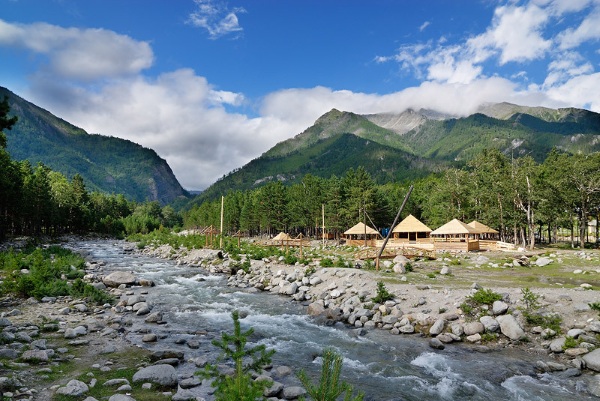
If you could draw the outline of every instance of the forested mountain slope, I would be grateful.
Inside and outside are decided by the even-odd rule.
[[[379,182],[419,177],[452,165],[462,165],[486,149],[497,149],[511,157],[531,156],[540,163],[553,148],[569,153],[587,153],[600,151],[600,115],[586,110],[572,108],[556,109],[522,106],[506,103],[482,105],[476,114],[465,117],[452,116],[431,110],[407,110],[401,113],[362,115],[333,109],[319,118],[313,125],[301,133],[276,145],[261,156],[239,169],[227,175],[208,188],[194,203],[234,190],[256,187],[270,181],[298,182],[306,172],[325,178],[343,173],[343,169],[362,166]]]
[[[0,97],[9,96],[10,114],[18,117],[18,121],[11,130],[6,131],[7,141],[7,149],[12,158],[19,160],[28,160],[34,165],[40,162],[70,178],[79,173],[84,179],[88,189],[108,193],[123,194],[130,199],[138,201],[156,200],[164,204],[170,203],[176,199],[187,196],[187,192],[180,185],[166,161],[158,156],[156,152],[127,140],[94,134],[89,134],[43,109],[19,97],[5,88],[0,87]]]

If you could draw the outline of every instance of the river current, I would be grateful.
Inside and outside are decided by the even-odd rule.
[[[202,269],[176,265],[173,261],[148,257],[123,251],[124,242],[95,240],[70,244],[92,260],[105,262],[104,271],[130,271],[139,277],[153,280],[156,284],[146,295],[154,310],[162,311],[166,324],[152,331],[158,334],[164,348],[181,348],[188,360],[197,357],[214,357],[218,350],[210,344],[210,338],[219,338],[222,331],[232,332],[231,312],[236,309],[248,315],[240,321],[244,331],[251,327],[256,331],[250,341],[266,345],[268,349],[274,349],[273,364],[290,366],[293,370],[304,369],[315,378],[320,371],[321,363],[319,356],[325,348],[333,348],[344,356],[342,377],[365,393],[365,401],[458,400],[487,401],[536,401],[599,400],[585,392],[585,377],[568,377],[566,373],[548,374],[536,374],[534,367],[536,361],[545,358],[509,350],[482,353],[474,351],[472,347],[452,344],[441,351],[435,351],[428,346],[427,340],[416,336],[393,335],[381,330],[371,330],[364,336],[358,336],[354,330],[339,323],[333,326],[320,325],[304,313],[306,307],[286,297],[265,292],[247,292],[227,286],[227,276],[210,274]],[[141,323],[135,323],[127,339],[140,346],[150,348],[160,346],[146,344],[141,341],[143,330],[138,334],[135,330],[145,326]],[[177,340],[196,339],[204,332],[205,341],[197,350],[177,344]],[[193,364],[186,364],[188,370],[196,368]]]

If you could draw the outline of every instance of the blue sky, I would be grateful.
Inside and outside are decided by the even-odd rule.
[[[600,36],[600,0],[542,0],[514,1],[470,0],[228,0],[0,0],[0,84],[89,132],[125,138],[150,148],[166,159],[185,189],[203,189],[226,173],[259,156],[275,144],[301,132],[332,107],[358,113],[401,112],[409,108],[428,108],[460,116],[474,112],[481,103],[506,101],[519,104],[553,107],[578,107],[600,112],[599,40]]]

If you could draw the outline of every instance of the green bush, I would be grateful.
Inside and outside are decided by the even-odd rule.
[[[361,391],[355,396],[353,396],[354,389],[352,385],[344,381],[340,381],[341,372],[343,361],[343,357],[331,349],[326,349],[323,354],[323,359],[321,375],[318,383],[315,386],[303,370],[298,373],[298,377],[312,400],[325,401],[336,401],[340,396],[344,395],[344,401],[363,401],[364,395]]]
[[[591,309],[596,311],[600,313],[600,302],[596,302],[594,303],[590,303],[588,304]]]
[[[472,295],[466,298],[471,301],[477,305],[492,305],[496,301],[502,300],[502,295],[499,294],[489,289],[480,289]]]
[[[525,305],[525,310],[530,311],[534,311],[540,308],[539,300],[540,296],[531,291],[529,288],[524,288],[521,290],[522,294],[522,298],[523,302]]]
[[[570,336],[566,336],[565,338],[565,342],[562,348],[564,350],[571,348],[575,348],[579,346],[579,341],[576,339]]]
[[[239,311],[233,311],[232,316],[234,327],[234,334],[222,333],[221,340],[213,340],[212,344],[222,350],[221,360],[228,360],[234,364],[234,375],[222,374],[218,365],[207,364],[204,370],[196,373],[205,378],[213,379],[211,386],[216,387],[215,394],[215,401],[253,401],[263,398],[264,389],[268,387],[270,381],[262,380],[255,381],[252,377],[253,373],[258,374],[266,367],[271,364],[271,357],[275,351],[267,351],[265,345],[261,345],[250,348],[245,347],[248,339],[253,333],[252,327],[243,333],[239,321]]]
[[[329,258],[322,258],[320,262],[320,266],[325,267],[333,267],[333,261]]]
[[[472,318],[477,318],[481,315],[487,313],[482,306],[484,305],[491,306],[494,302],[502,299],[501,295],[491,290],[487,289],[479,289],[473,294],[467,297],[460,307],[464,314]]]
[[[27,249],[22,252],[16,252],[12,251],[0,253],[0,269],[3,273],[4,279],[0,287],[0,293],[5,294],[10,294],[26,298],[33,297],[40,299],[46,296],[55,297],[69,295],[80,297],[88,297],[92,302],[101,303],[111,302],[112,298],[107,294],[80,280],[84,275],[83,269],[85,262],[82,257],[64,248],[53,246],[44,249],[40,248]],[[23,273],[21,269],[26,269],[28,273]],[[75,280],[72,284],[68,280]]]
[[[533,326],[540,326],[544,328],[548,328],[558,333],[561,331],[561,327],[562,319],[559,314],[552,314],[544,315],[537,313],[532,313],[525,310],[523,314],[527,323]]]
[[[371,299],[376,303],[383,303],[388,300],[390,300],[394,298],[393,294],[389,293],[383,282],[379,281],[377,284],[377,292],[376,296]]]

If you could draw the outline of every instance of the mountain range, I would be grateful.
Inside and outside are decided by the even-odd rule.
[[[333,109],[320,117],[304,131],[279,143],[254,160],[224,176],[190,201],[188,207],[231,191],[252,189],[271,181],[298,182],[307,173],[324,178],[344,175],[349,168],[364,167],[378,183],[414,179],[455,166],[459,168],[484,149],[495,148],[514,157],[529,155],[540,163],[553,148],[570,153],[587,153],[600,151],[600,114],[583,109],[531,107],[505,103],[481,105],[475,114],[467,116],[456,116],[425,109],[391,113],[363,115]],[[16,160],[28,160],[33,164],[41,162],[70,178],[77,173],[82,175],[89,189],[110,193],[121,193],[136,201],[157,200],[164,204],[176,201],[181,206],[190,195],[180,185],[167,163],[152,150],[123,139],[87,133],[0,86],[0,97],[8,96],[12,114],[20,119],[11,130],[6,131],[9,152]]]
[[[529,155],[540,163],[553,148],[570,153],[581,152],[586,153],[600,151],[600,114],[583,109],[531,107],[505,103],[481,105],[475,114],[463,117],[449,115],[426,109],[367,115],[361,115],[334,109],[317,119],[315,123],[300,134],[281,142],[244,166],[228,174],[205,190],[193,203],[212,198],[232,190],[246,190],[274,180],[296,182],[307,173],[327,178],[334,174],[342,175],[348,168],[362,166],[379,182],[412,179],[453,166],[461,166],[485,149],[494,148],[514,157]]]
[[[40,162],[70,179],[77,173],[82,176],[88,190],[125,195],[129,199],[141,202],[146,201],[159,201],[162,205],[190,196],[181,186],[166,161],[158,156],[154,150],[146,148],[127,140],[95,134],[90,134],[13,93],[6,88],[0,87],[0,99],[7,95],[10,106],[10,116],[17,116],[18,120],[11,130],[4,130],[7,137],[7,150],[14,160],[28,160],[33,166]]]

